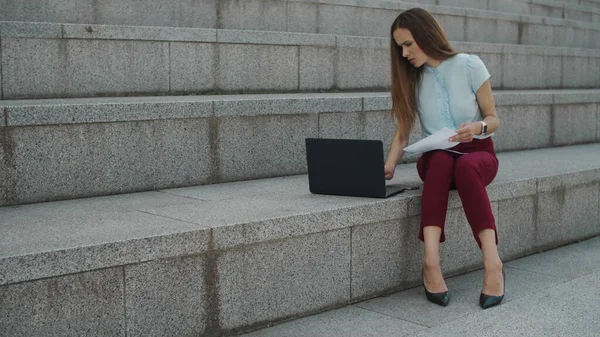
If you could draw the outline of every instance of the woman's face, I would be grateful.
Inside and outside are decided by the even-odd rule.
[[[402,56],[408,60],[415,68],[419,68],[425,64],[430,62],[430,58],[425,54],[417,44],[412,35],[409,29],[402,28],[398,28],[393,32],[393,37],[397,45],[402,48]]]

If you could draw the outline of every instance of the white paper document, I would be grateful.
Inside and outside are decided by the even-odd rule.
[[[421,153],[434,150],[447,149],[459,144],[459,142],[450,142],[449,138],[457,134],[456,132],[447,128],[444,128],[423,139],[403,149],[407,152],[416,153]]]

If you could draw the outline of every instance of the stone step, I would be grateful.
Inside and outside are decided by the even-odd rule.
[[[390,114],[391,105],[389,93],[364,93],[355,93],[150,97],[7,101],[0,102],[0,199],[0,205],[17,204],[206,184],[300,174],[306,173],[304,138],[311,137],[381,139],[387,152],[395,129]],[[503,125],[494,138],[498,152],[586,143],[600,142],[600,90],[566,90],[562,91],[495,91],[495,103]],[[422,138],[418,124],[411,136],[411,143]],[[405,161],[415,161],[415,157],[406,156]]]
[[[4,23],[1,37],[2,69],[2,99],[60,98],[68,97],[118,96],[224,93],[270,93],[274,92],[388,90],[390,85],[389,54],[390,38],[296,33],[145,27],[101,26],[16,23]],[[461,51],[480,55],[492,75],[492,86],[498,89],[600,88],[600,49],[585,49],[478,43],[454,42],[454,46]]]
[[[0,327],[9,336],[79,336],[83,330],[109,336],[169,336],[188,335],[211,336],[234,333],[309,314],[419,285],[422,246],[416,237],[420,216],[420,191],[411,191],[385,200],[377,199],[310,195],[306,175],[143,193],[0,208]],[[505,261],[600,234],[600,143],[498,154],[501,169],[488,190],[499,233],[501,258]],[[447,241],[442,247],[446,277],[480,268],[481,256],[466,222],[457,192],[451,191],[447,221]],[[398,166],[393,183],[420,184],[413,163]]]
[[[0,4],[3,10],[0,14],[0,21],[49,22],[114,25],[155,26],[250,30],[281,31],[334,34],[388,36],[389,25],[400,11],[417,6],[424,6],[439,18],[453,16],[448,19],[455,23],[459,16],[462,21],[467,21],[468,41],[481,35],[478,31],[482,19],[489,26],[491,20],[497,21],[503,33],[514,33],[514,39],[518,39],[516,28],[512,32],[508,27],[520,24],[525,31],[531,26],[549,25],[550,29],[557,27],[577,29],[586,28],[598,30],[600,21],[600,7],[574,5],[554,0],[535,0],[531,1],[513,0],[491,1],[467,0],[429,0],[404,2],[388,0],[247,0],[242,3],[235,0],[216,1],[212,0],[195,1],[189,0],[178,1],[156,0],[146,1],[142,9],[136,0],[109,1],[83,0],[74,5],[71,0],[53,1],[35,0],[31,1],[1,0]],[[575,34],[563,42],[576,43],[568,46],[589,47],[578,40],[581,34]],[[465,30],[453,25],[448,28],[451,36],[460,36]],[[546,21],[529,16],[538,16],[557,19]],[[580,25],[591,22],[596,25]],[[502,15],[507,12],[514,15]],[[266,15],[270,20],[263,20]],[[531,41],[538,40],[532,36]]]

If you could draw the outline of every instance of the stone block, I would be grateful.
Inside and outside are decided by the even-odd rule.
[[[352,301],[355,302],[361,299],[370,298],[383,293],[406,288],[419,283],[422,257],[422,244],[417,238],[419,223],[405,218],[380,223],[357,226],[352,228]]]
[[[190,199],[172,198],[157,193],[154,197],[141,197],[137,195],[114,196],[98,199],[80,199],[73,201],[62,201],[12,207],[4,207],[0,215],[0,221],[6,229],[0,239],[3,250],[0,256],[0,285],[51,277],[169,257],[204,253],[208,248],[210,230],[192,222],[185,222],[154,215],[153,209],[159,209],[174,204],[197,208],[201,202],[194,202]]]
[[[600,142],[600,104],[597,104],[597,112],[596,116],[597,116],[596,122],[597,126],[596,141],[599,142]]]
[[[48,40],[4,38],[2,42],[3,62],[2,66],[4,99],[73,97],[84,96],[137,94],[151,93],[155,94],[168,92],[169,86],[168,43],[154,42],[87,40]]]
[[[12,133],[15,173],[19,178],[16,184],[16,193],[20,202],[37,202],[52,199],[73,198],[92,195],[121,193],[154,188],[154,167],[156,160],[152,154],[154,141],[152,124],[148,122],[133,122],[131,123],[96,124],[85,124],[61,126],[35,127],[21,127],[12,129]]]
[[[364,134],[366,139],[370,139],[381,140],[383,143],[385,160],[391,147],[391,143],[396,131],[396,124],[389,111],[376,111],[365,113],[365,123]],[[419,121],[416,126],[412,131],[410,138],[415,140],[418,136],[414,134],[420,134]]]
[[[38,22],[62,22],[64,23],[91,22],[93,19],[92,15],[93,5],[91,0],[66,0],[50,2],[46,0],[17,1],[11,0],[0,0],[0,7],[2,10],[0,13],[0,21]]]
[[[489,53],[476,53],[484,63],[490,74],[490,81],[493,88],[502,88],[504,84],[503,81],[503,61],[502,63],[503,55],[500,53],[493,54]]]
[[[218,136],[218,145],[220,176],[224,181],[253,179],[284,175],[299,174],[306,172],[305,143],[305,138],[318,136],[318,115],[276,115],[274,116],[262,116],[241,118],[227,117],[219,119]]]
[[[219,45],[219,67],[217,85],[219,89],[227,91],[286,91],[298,89],[298,47],[288,46],[247,45]]]
[[[22,283],[0,286],[0,335],[8,337],[84,336],[125,336],[125,313],[123,305],[123,272],[121,268],[107,269]]]
[[[378,89],[385,90],[391,86],[390,81],[390,71],[389,50],[385,49],[359,48],[354,48],[340,47],[336,56],[336,70],[337,88],[346,90],[359,89]]]
[[[599,213],[598,205],[599,203],[599,192],[598,183],[590,184],[589,183],[583,186],[570,188],[556,188],[549,191],[540,193],[537,202],[537,228],[535,247],[546,248],[554,247],[581,239],[600,234]]]
[[[17,101],[6,101],[0,102],[0,106],[3,106],[10,111],[10,126],[57,125],[95,123],[122,122],[174,119],[187,119],[209,117],[213,112],[212,102],[204,96],[186,97],[122,97],[55,100]]]
[[[367,336],[390,337],[402,336],[406,334],[426,329],[419,325],[404,321],[398,320],[389,316],[380,314],[374,311],[364,309],[354,306],[348,306],[343,308],[332,310],[316,315],[298,319],[285,323],[244,335],[240,337],[279,337],[284,336],[307,337],[311,336],[328,337],[335,337],[339,336],[350,337],[362,337]]]
[[[335,35],[327,34],[290,33],[286,32],[266,31],[229,30],[219,30],[217,33],[217,42],[222,43],[258,44],[269,45],[310,46],[334,46],[336,39]]]
[[[440,256],[444,274],[448,276],[457,275],[469,270],[474,270],[482,265],[482,256],[471,229],[467,221],[462,207],[454,208],[460,201],[456,192],[456,197],[450,199],[445,228],[446,242],[441,245]],[[492,202],[492,212],[496,221],[498,225],[498,202]]]
[[[597,115],[593,112],[597,110],[597,104],[581,104],[579,105],[557,105],[553,111],[553,145],[558,146],[589,142],[594,142],[596,138]]]
[[[329,112],[354,112],[361,111],[362,103],[362,95],[349,93],[347,94],[309,94],[300,94],[250,95],[231,95],[223,96],[215,100],[215,116],[265,116],[282,115],[311,114]]]
[[[439,0],[438,3],[439,6],[452,7],[467,8],[471,8],[485,10],[487,9],[487,4],[484,2],[476,0]]]
[[[466,41],[473,42],[487,42],[517,44],[519,43],[518,30],[518,23],[509,21],[499,20],[495,20],[487,18],[468,17],[465,19],[466,25]]]
[[[167,0],[107,0],[105,1],[91,1],[93,8],[90,12],[93,13],[93,23],[116,25],[145,26],[176,27],[217,28],[217,7],[216,0],[204,0],[200,1],[194,0],[171,1]]]
[[[371,112],[341,113],[331,113],[321,114],[319,118],[319,137],[326,138],[359,139],[380,140],[383,144],[384,157],[386,155],[391,145],[391,141],[396,131],[395,125],[389,112],[385,111],[375,111]]]
[[[501,122],[501,127],[495,132],[496,136],[494,138],[496,151],[510,151],[546,147],[550,146],[554,131],[552,123],[551,106],[547,105],[516,105],[514,106],[497,106],[497,114]]]
[[[503,200],[498,202],[498,212],[497,227],[499,240],[498,247],[501,259],[505,261],[511,260],[525,255],[531,251],[531,243],[535,241],[536,232],[537,230],[536,225],[536,195],[529,196]]]
[[[125,266],[125,287],[127,323],[127,336],[191,336],[202,335],[206,328],[207,311],[204,263],[205,257],[194,256],[179,258],[167,259]]]
[[[488,1],[488,10],[492,11],[496,11],[512,13],[526,15],[531,15],[530,7],[531,9],[530,4],[522,1],[523,0],[505,0],[503,1]]]
[[[361,36],[363,25],[359,19],[361,16],[361,12],[365,10],[364,8],[347,6],[340,6],[324,4],[320,4],[318,10],[319,12],[317,17],[318,23],[318,32],[324,34],[348,35],[353,36]]]
[[[466,35],[467,33],[465,28],[467,24],[466,21],[467,21],[466,17],[462,16],[443,15],[437,14],[433,14],[434,17],[440,25],[445,32],[447,36],[450,41],[465,41]]]
[[[62,37],[62,29],[61,25],[56,23],[36,22],[10,22],[14,19],[6,19],[8,20],[0,23],[0,36],[5,37],[11,37],[15,38],[19,37],[28,38],[53,38],[58,39]],[[5,14],[0,12],[0,18]],[[0,6],[4,12],[4,6]]]
[[[507,178],[506,175],[501,175],[498,179],[493,181],[493,185],[488,186],[487,190],[490,201],[499,201],[535,195],[537,192],[537,183],[535,179],[519,180],[514,180],[511,178]],[[500,165],[502,165],[502,160],[500,160]],[[522,178],[522,175],[518,176]]]
[[[588,11],[584,11],[580,9],[565,7],[564,10],[564,15],[565,13],[564,19],[569,20],[592,22],[592,19],[593,13]]]
[[[564,7],[559,7],[555,6],[536,3],[532,3],[531,6],[531,15],[537,16],[557,18],[563,18],[563,13]]]
[[[591,73],[597,69],[600,62],[600,58],[596,57],[583,57],[563,56],[563,62],[565,65],[562,70],[562,76],[563,78],[562,83],[563,87],[576,88],[593,87],[598,85],[600,82],[597,78],[597,73]],[[570,64],[577,64],[578,67],[566,66]]]
[[[287,32],[318,33],[318,27],[317,23],[318,17],[318,5],[316,2],[312,3],[308,3],[288,1],[287,6]]]
[[[286,31],[287,22],[286,17],[286,12],[287,2],[267,0],[224,0],[218,2],[218,27],[225,29],[253,30],[268,31]]]
[[[383,222],[405,217],[409,200],[414,195],[404,194],[400,197],[374,201],[365,203],[365,198],[331,196],[307,194],[308,186],[304,176],[302,195],[288,195],[282,202],[281,197],[277,198],[253,194],[251,201],[243,200],[230,203],[229,209],[222,208],[216,212],[195,213],[187,211],[182,220],[197,218],[199,214],[207,214],[207,218],[219,226],[213,225],[213,236],[216,249],[226,249],[274,240],[286,239],[310,234],[342,229],[361,224]],[[223,214],[227,214],[228,223],[222,223]],[[241,218],[235,213],[241,211],[245,212],[245,216]],[[243,225],[225,226],[229,223],[243,223]],[[163,214],[177,214],[173,212]],[[209,217],[216,217],[215,221]]]
[[[296,315],[319,311],[324,309],[347,304],[350,299],[350,291],[351,237],[349,228],[279,241],[265,242],[260,244],[222,252],[218,257],[217,266],[219,278],[219,299],[218,307],[220,327],[227,330],[248,326],[253,324],[283,319]]]
[[[358,139],[364,139],[365,118],[366,114],[361,112],[353,112],[351,113],[324,113],[319,115],[319,138]]]
[[[520,54],[506,53],[503,59],[503,87],[507,89],[522,89],[545,88],[560,87],[561,69],[561,57],[553,56],[546,56],[531,54]]]
[[[63,24],[62,37],[72,39],[97,39],[120,40],[130,40],[141,41],[145,40],[152,41],[175,41],[198,42],[216,42],[217,31],[213,29],[185,28],[163,27],[129,26],[99,25]]]
[[[153,161],[154,165],[153,179],[152,181],[156,188],[168,188],[204,184],[209,183],[217,170],[216,165],[216,155],[212,150],[211,127],[209,119],[173,119],[164,121],[155,121],[153,125],[152,142],[152,155],[139,158],[143,161]]]
[[[198,93],[215,90],[217,72],[217,47],[213,44],[191,43],[184,43],[172,42],[170,45],[170,91],[173,93]]]
[[[320,47],[308,47],[302,46],[300,48],[299,63],[299,88],[301,91],[306,90],[328,90],[332,88],[334,84],[334,68],[335,50],[332,48]]]

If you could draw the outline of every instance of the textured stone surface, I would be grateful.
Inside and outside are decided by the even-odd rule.
[[[334,6],[322,4],[319,7],[319,20],[318,25],[320,33],[363,36],[389,36],[389,29],[388,25],[382,25],[381,22],[392,23],[399,13],[393,10],[360,7],[340,6]]]
[[[216,158],[214,153],[211,149],[211,126],[209,119],[175,119],[162,122],[154,122],[152,139],[154,151],[149,159],[154,160],[153,180],[156,188],[169,188],[202,184],[208,183],[216,170]]]
[[[292,33],[268,31],[225,30],[219,30],[217,33],[217,41],[221,43],[235,43],[252,44],[275,45],[288,45],[327,46],[335,46],[335,35],[321,34]]]
[[[216,11],[215,0],[205,0],[201,1],[187,0],[174,2],[166,0],[152,0],[148,1],[132,0],[125,0],[121,1],[109,0],[99,2],[91,0],[66,0],[56,1],[34,0],[25,2],[10,0],[1,0],[0,5],[4,10],[0,14],[0,20],[73,23],[151,26],[200,27],[216,28]]]
[[[416,238],[419,228],[417,223],[403,218],[391,221],[352,227],[352,301],[356,301],[362,298],[369,298],[380,293],[406,288],[411,285],[416,285],[420,279],[422,252],[422,244]]]
[[[577,67],[564,67],[562,71],[563,80],[562,82],[563,86],[572,87],[595,87],[600,85],[600,80],[595,76],[590,76],[589,71],[593,71],[590,69],[598,69],[598,65],[600,64],[600,59],[596,57],[581,57],[563,56],[563,64],[574,63],[580,65]]]
[[[263,95],[228,95],[215,97],[215,116],[267,116],[322,113],[325,112],[357,112],[362,110],[362,103],[363,95],[360,93],[348,93],[344,94],[285,94]]]
[[[599,213],[598,202],[599,194],[598,183],[588,185],[576,188],[566,189],[559,188],[539,194],[537,208],[537,224],[536,247],[556,246],[561,244],[595,235],[600,234]]]
[[[75,99],[33,100],[13,101],[0,101],[0,112],[4,108],[10,111],[9,126],[54,125],[77,124],[111,122],[122,122],[152,120],[184,119],[208,117],[213,113],[212,101],[202,96],[194,97],[126,97]]]
[[[473,42],[485,42],[494,41],[497,43],[501,43],[518,44],[518,22],[507,22],[499,20],[492,20],[485,18],[468,18],[465,20],[466,28],[466,41]]]
[[[277,337],[284,336],[307,337],[336,337],[340,336],[355,337],[393,337],[406,336],[424,328],[412,323],[400,321],[396,319],[357,307],[352,306],[350,307],[328,311],[320,315],[303,318],[269,328],[244,335],[242,337]]]
[[[215,60],[217,59],[217,47],[213,44],[174,43],[170,43],[170,92],[175,93],[200,93],[204,91],[210,91],[215,88],[217,73],[217,65]]]
[[[209,124],[205,119],[187,119],[150,122],[140,122],[101,124],[87,124],[64,126],[14,128],[11,133],[14,173],[19,177],[14,186],[15,202],[32,202],[54,199],[68,198],[143,190],[150,188],[171,187],[192,184],[205,183],[212,173],[214,160],[210,155]]]
[[[507,267],[521,269],[548,275],[565,280],[566,279],[572,279],[592,273],[598,273],[600,269],[598,250],[600,239],[593,239],[537,254],[531,255],[524,258],[506,263]]]
[[[301,91],[306,90],[327,90],[332,88],[334,84],[334,67],[335,49],[331,48],[304,47],[300,47],[299,63],[299,88]]]
[[[98,2],[92,0],[91,3],[95,5],[95,23],[122,25],[147,26],[164,26],[187,27],[217,28],[216,16],[217,10],[216,0],[201,0],[203,1],[191,0],[174,1],[164,0],[110,0]]]
[[[336,57],[336,66],[335,70],[337,75],[337,87],[341,89],[377,89],[388,88],[390,85],[389,51],[384,49],[348,48],[340,47]]]
[[[56,23],[18,22],[8,22],[4,14],[4,9],[0,1],[0,6],[3,10],[0,14],[0,21],[5,21],[0,23],[0,36],[5,37],[21,37],[25,38],[29,37],[46,38],[62,38],[62,32],[61,25]]]
[[[259,322],[265,322],[325,308],[348,303],[350,292],[350,229],[339,230],[282,241],[268,242],[238,250],[224,252],[218,259],[219,289],[219,325],[224,329],[238,328]]]
[[[205,331],[206,311],[204,276],[204,257],[187,257],[185,258],[168,259],[138,264],[125,266],[125,284],[127,323],[127,336],[185,336],[200,335]]]
[[[552,123],[551,106],[540,105],[538,106],[525,106],[518,105],[514,106],[497,106],[497,114],[501,122],[501,126],[494,137],[495,147],[496,151],[514,150],[518,150],[551,146],[551,142],[555,129]]]
[[[427,301],[422,286],[414,288],[386,297],[374,299],[357,304],[356,306],[388,316],[432,328],[441,327],[464,316],[472,316],[482,312],[478,303],[478,299],[481,288],[483,276],[483,269],[474,272],[446,279],[446,283],[449,289],[450,303],[448,307],[438,306]],[[506,296],[503,301],[503,306],[519,300],[532,292],[561,283],[563,279],[542,274],[510,268],[506,268],[507,279],[506,290]],[[439,334],[431,334],[427,336],[436,336]],[[446,335],[443,331],[440,335]]]
[[[535,236],[537,232],[536,213],[536,196],[528,196],[524,197],[498,201],[498,212],[497,225],[499,240],[498,249],[502,260],[508,260],[523,256],[531,250],[531,243],[535,241]]]
[[[319,132],[318,137],[321,138],[356,139],[364,139],[364,125],[365,113],[359,112],[354,113],[324,113],[319,115]]]
[[[138,262],[167,257],[202,253],[208,249],[209,230],[204,230],[203,226],[148,214],[138,205],[143,211],[128,208],[106,209],[93,200],[75,206],[72,202],[58,202],[50,204],[38,204],[15,207],[5,207],[0,213],[0,220],[3,225],[2,246],[0,253],[0,284],[6,284]],[[183,198],[167,201],[162,197],[161,207],[174,203],[181,205],[192,202]],[[111,197],[125,204],[136,198],[130,195],[126,197]],[[197,203],[190,207],[199,207],[202,203]]]
[[[298,69],[298,56],[297,47],[256,45],[232,45],[219,45],[219,71],[217,85],[221,90],[236,91],[266,91],[296,90],[298,86],[298,70],[290,71],[290,69]]]
[[[561,57],[546,57],[539,55],[528,55],[508,54],[504,55],[503,70],[503,86],[506,88],[525,88],[529,89],[540,88],[551,88],[560,87],[561,83]],[[510,71],[505,70],[510,69]]]
[[[89,96],[155,93],[168,93],[169,86],[168,43],[155,42],[84,40],[50,40],[2,38],[3,83],[4,99]]]
[[[219,28],[247,30],[276,31],[286,31],[286,11],[287,3],[282,1],[246,0],[242,1],[238,0],[222,0],[218,2],[218,11],[219,15],[218,24]]]
[[[125,329],[123,299],[123,272],[121,268],[113,268],[84,273],[5,286],[0,287],[0,336],[12,337],[63,336],[125,336]]]
[[[306,169],[305,146],[305,138],[316,137],[318,130],[318,115],[307,115],[279,116],[268,116],[246,117],[242,119],[226,117],[219,119],[219,141],[218,146],[220,174],[222,179],[227,181],[254,178],[260,178],[285,174],[289,175],[304,173]]]
[[[318,4],[316,2],[312,3],[307,3],[288,1],[287,6],[287,31],[292,32],[317,33]]]
[[[553,145],[557,146],[588,142],[594,142],[596,139],[596,114],[593,113],[597,108],[597,104],[584,104],[580,105],[557,106],[554,110],[553,123]]]
[[[63,24],[63,38],[86,39],[134,40],[139,41],[147,40],[152,41],[177,41],[200,42],[216,42],[217,38],[217,31],[213,29],[184,28],[162,27],[117,26],[109,25],[92,25],[70,24]]]

